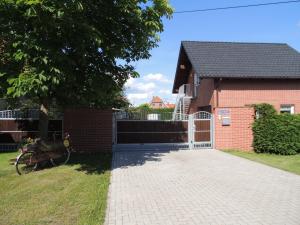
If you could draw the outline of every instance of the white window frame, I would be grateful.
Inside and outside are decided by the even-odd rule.
[[[281,104],[280,107],[280,111],[281,115],[282,113],[295,114],[295,106],[292,104]]]
[[[197,97],[198,95],[198,87],[200,84],[200,78],[198,74],[196,73],[194,73],[194,83],[193,81],[194,85],[193,89],[194,87],[194,92],[193,97]]]

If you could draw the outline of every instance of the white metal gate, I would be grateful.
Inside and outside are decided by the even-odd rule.
[[[189,132],[189,148],[191,149],[212,148],[213,148],[213,135],[214,131],[213,120],[213,116],[210,112],[200,111],[189,115],[189,126],[188,124]]]

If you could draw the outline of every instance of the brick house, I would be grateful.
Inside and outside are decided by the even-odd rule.
[[[155,109],[168,108],[175,108],[175,104],[170,103],[166,103],[158,96],[153,96],[153,97],[149,104],[151,108]]]
[[[286,44],[268,43],[250,43],[216,42],[184,41],[181,44],[173,88],[173,93],[178,93],[175,112],[185,113],[190,114],[199,111],[206,111],[214,114],[214,130],[215,134],[214,139],[215,147],[221,149],[234,148],[248,150],[252,148],[252,132],[251,128],[254,117],[254,111],[251,105],[259,103],[268,103],[273,105],[278,112],[292,113],[300,113],[300,53]]]
[[[158,96],[153,96],[152,100],[150,102],[150,107],[155,109],[164,108],[165,108],[163,100]]]

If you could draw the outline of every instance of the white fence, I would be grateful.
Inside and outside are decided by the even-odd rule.
[[[186,114],[182,114],[171,112],[159,112],[143,111],[139,112],[129,111],[119,111],[121,112],[117,112],[114,114],[116,119],[119,120],[140,120],[159,121],[184,120],[188,120],[188,115]]]
[[[24,110],[16,109],[18,110],[8,110],[0,111],[0,120],[6,119],[4,120],[11,119],[38,119],[39,117],[39,111],[38,109],[34,109]]]

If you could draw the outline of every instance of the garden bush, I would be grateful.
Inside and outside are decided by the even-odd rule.
[[[259,110],[259,118],[254,121],[253,128],[254,139],[253,146],[255,151],[259,153],[271,153],[285,155],[290,155],[300,153],[300,115],[279,114],[273,113],[276,112],[272,106],[265,104],[255,106],[255,110]]]
[[[254,105],[255,110],[259,117],[259,118],[263,118],[272,116],[276,115],[276,111],[272,105],[265,103],[260,104]]]

